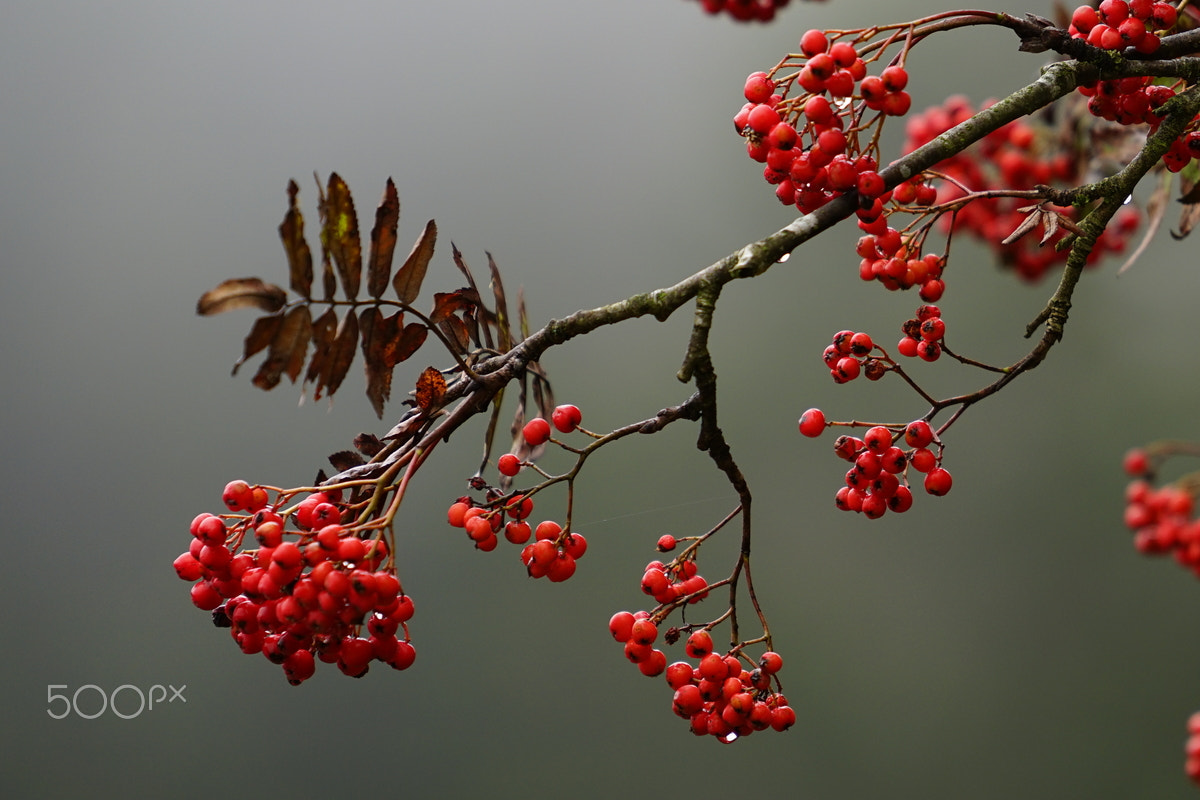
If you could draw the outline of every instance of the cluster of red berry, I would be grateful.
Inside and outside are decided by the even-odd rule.
[[[1177,20],[1177,11],[1172,4],[1151,0],[1104,0],[1096,7],[1086,5],[1076,8],[1072,15],[1069,33],[1076,38],[1084,39],[1091,45],[1107,50],[1121,50],[1132,47],[1138,54],[1149,55],[1157,51],[1160,45],[1160,34],[1174,27]]]
[[[1083,163],[1064,150],[1055,151],[1049,132],[1042,134],[1025,121],[1014,121],[988,135],[975,145],[939,163],[938,172],[943,176],[936,197],[942,211],[971,192],[984,192],[1002,189],[1031,190],[1040,185],[1077,185]],[[1043,243],[1036,237],[1022,237],[1005,245],[1004,241],[1027,218],[1027,199],[991,196],[977,198],[956,209],[950,217],[955,231],[966,232],[993,247],[1001,262],[1029,281],[1039,280],[1052,267],[1064,263],[1068,253],[1051,246],[1069,232],[1064,224]],[[969,118],[976,112],[966,98],[954,95],[942,104],[910,118],[906,125],[906,154]],[[1105,253],[1119,253],[1125,249],[1128,237],[1139,225],[1138,213],[1131,207],[1125,207],[1099,238],[1090,253],[1088,264],[1096,264]],[[1072,218],[1074,211],[1063,208],[1062,216]],[[899,185],[893,193],[894,199],[901,190]],[[928,302],[936,302],[936,298],[925,297]]]
[[[498,535],[502,529],[507,540],[514,544],[522,545],[529,541],[534,532],[526,520],[533,510],[533,500],[519,493],[507,497],[494,493],[489,493],[489,500],[480,506],[469,496],[460,497],[448,508],[447,521],[451,526],[464,529],[476,549],[488,552],[495,549],[498,543]]]
[[[890,290],[900,290],[918,287],[921,298],[930,303],[940,299],[945,289],[942,273],[946,262],[945,256],[932,253],[921,255],[913,242],[907,241],[901,232],[888,224],[888,217],[886,213],[869,222],[860,219],[859,226],[865,233],[856,244],[856,252],[862,259],[859,270],[860,277],[866,281],[877,280]],[[936,189],[914,179],[898,185],[890,195],[897,203],[916,202],[922,206],[930,205],[936,200]]]
[[[650,562],[645,568],[641,582],[641,588],[644,594],[651,596],[659,603],[665,605],[686,597],[688,603],[695,603],[708,597],[708,581],[698,573],[698,567],[695,558],[678,558],[668,564],[658,560]],[[665,552],[675,548],[675,539],[670,537],[670,543],[663,541],[669,537],[659,537],[658,550]]]
[[[783,8],[789,4],[790,0],[700,0],[705,12],[712,15],[727,13],[734,19],[740,21],[758,21],[767,22],[773,20],[777,9]]]
[[[937,439],[931,425],[924,419],[911,422],[900,431],[888,426],[878,425],[870,427],[861,438],[845,435],[839,437],[834,444],[835,455],[853,464],[844,477],[844,484],[835,494],[835,503],[840,510],[860,512],[872,520],[881,517],[889,510],[899,513],[909,510],[914,500],[907,479],[909,467],[924,475],[923,486],[927,494],[943,497],[952,487],[951,473],[941,466],[940,444],[938,455],[929,448]],[[824,414],[818,409],[809,409],[800,416],[799,431],[807,437],[819,437],[828,424]],[[901,436],[909,450],[897,445]]]
[[[580,533],[566,530],[556,521],[544,521],[533,527],[526,521],[534,508],[532,498],[520,492],[506,494],[486,486],[486,499],[480,504],[469,496],[459,497],[448,509],[447,520],[452,527],[463,528],[478,550],[490,551],[496,548],[501,530],[509,542],[524,546],[519,557],[532,578],[546,577],[553,582],[562,582],[574,574],[577,560],[587,551],[587,541]],[[564,435],[581,429],[582,413],[576,405],[558,405],[551,414],[551,422],[539,416],[529,421],[523,428],[523,437],[527,447],[534,448],[551,441],[552,427]],[[497,469],[503,476],[514,477],[530,464],[513,452],[497,458]]]
[[[869,109],[885,116],[902,116],[908,112],[912,100],[905,90],[909,76],[901,65],[887,66],[879,76],[867,76],[867,65],[851,42],[831,40],[822,30],[808,30],[800,40],[801,55],[791,56],[770,72],[751,73],[744,87],[745,104],[734,118],[736,131],[747,140],[747,152],[751,159],[764,164],[764,177],[784,205],[794,205],[807,214],[846,192],[857,191],[860,198],[859,219],[869,222],[879,219],[888,198],[883,179],[877,174],[876,137],[861,145],[855,119]],[[800,67],[795,73],[779,75],[787,67]],[[797,85],[801,91],[790,97]]]
[[[653,647],[658,638],[658,628],[648,611],[619,612],[610,619],[609,630],[615,640],[624,645],[626,657],[645,675],[652,677],[665,673],[667,682],[673,691],[672,707],[675,714],[689,721],[692,732],[698,736],[711,735],[726,743],[768,728],[784,732],[796,722],[796,715],[781,693],[772,689],[772,681],[778,687],[776,675],[783,666],[782,658],[775,652],[764,652],[757,665],[748,670],[742,659],[732,653],[723,657],[713,652],[713,641],[707,630],[697,630],[690,635],[685,646],[686,654],[698,662],[678,661],[668,666],[664,652]]]
[[[1195,493],[1200,487],[1195,476],[1189,476],[1175,483],[1156,487],[1152,485],[1155,464],[1143,449],[1135,449],[1126,454],[1123,465],[1126,472],[1134,478],[1126,488],[1124,519],[1126,526],[1134,532],[1134,544],[1140,553],[1156,555],[1171,554],[1181,564],[1200,576],[1200,519],[1193,518],[1195,507]]]
[[[907,320],[902,327],[904,336],[897,345],[898,352],[904,357],[918,357],[927,362],[937,361],[942,351],[942,343],[946,327],[941,317],[941,312],[939,306],[926,304],[918,307],[915,317]]]
[[[342,509],[338,492],[314,492],[291,511],[282,513],[270,506],[267,490],[234,480],[224,490],[224,502],[231,512],[248,512],[226,518],[208,513],[199,514],[191,523],[192,544],[173,562],[177,575],[194,583],[190,594],[196,607],[212,612],[215,625],[229,627],[236,643],[245,654],[263,653],[271,662],[281,665],[289,683],[296,685],[314,675],[317,660],[336,664],[342,672],[355,678],[366,674],[372,660],[382,661],[397,669],[407,669],[415,659],[406,624],[413,614],[413,600],[403,593],[382,539],[366,540],[341,524]],[[248,534],[257,547],[241,548]],[[299,530],[285,530],[289,518]]]
[[[868,333],[843,330],[835,334],[830,345],[825,348],[822,357],[834,381],[839,384],[848,382],[863,374],[872,381],[882,378],[888,368],[884,362],[870,355],[876,346]]]

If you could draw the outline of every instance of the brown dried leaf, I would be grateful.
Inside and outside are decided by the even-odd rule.
[[[1171,231],[1171,236],[1178,241],[1187,237],[1200,219],[1200,183],[1189,185],[1186,181],[1181,184],[1182,194],[1180,200],[1184,205],[1179,224],[1179,232]]]
[[[333,308],[329,308],[314,322],[312,336],[313,352],[304,380],[306,384],[318,380],[318,386],[324,382],[323,376],[327,373],[338,323],[337,315]]]
[[[312,333],[312,322],[308,305],[302,305],[294,308],[285,315],[282,322],[271,343],[266,360],[262,364],[253,379],[254,385],[265,391],[276,387],[285,373],[294,384],[303,366],[307,349]]]
[[[324,230],[323,238],[335,265],[347,299],[355,300],[360,284],[362,266],[361,245],[355,208],[349,188],[337,173],[331,173],[329,178],[323,216]]]
[[[466,288],[448,293],[435,293],[434,300],[434,307],[430,315],[430,321],[435,324],[439,323],[458,311],[478,304],[478,293],[473,289]]]
[[[426,368],[419,377],[416,384],[415,399],[417,407],[427,414],[440,406],[446,392],[446,380],[439,370],[432,366]]]
[[[231,375],[236,375],[240,367],[245,361],[265,348],[270,344],[283,321],[283,315],[279,314],[266,315],[256,319],[250,332],[244,340],[243,354],[233,366]]]
[[[278,229],[289,262],[290,288],[305,299],[311,299],[311,289],[313,278],[313,267],[311,251],[304,237],[304,221],[297,202],[299,188],[294,180],[290,180],[287,189],[289,207],[284,219]]]
[[[202,295],[197,304],[197,313],[203,317],[241,308],[253,307],[268,312],[276,312],[283,308],[287,299],[286,291],[278,286],[266,283],[258,277],[227,279],[213,289]]]
[[[409,304],[413,303],[417,298],[436,244],[437,228],[434,220],[430,220],[414,245],[405,262],[397,272],[393,281],[393,287],[400,301]]]
[[[375,224],[371,233],[371,246],[368,261],[368,295],[377,299],[383,294],[388,285],[397,237],[398,222],[400,213],[400,204],[393,180],[388,177],[383,200],[377,210]]]
[[[422,323],[413,322],[405,326],[391,341],[385,351],[385,356],[389,367],[409,359],[426,341],[428,334],[428,328]]]
[[[407,439],[419,432],[420,428],[428,421],[428,416],[418,409],[410,409],[401,419],[383,438],[388,441],[400,439]]]
[[[508,314],[506,296],[499,271],[491,253],[487,252],[488,263],[491,274],[491,286],[496,302],[495,310],[497,334],[500,352],[506,352],[511,349],[514,343],[511,331],[511,324]]]
[[[454,347],[457,355],[466,355],[469,351],[470,339],[466,324],[459,317],[449,316],[438,324],[450,344]]]
[[[334,469],[340,472],[362,465],[366,463],[362,456],[357,452],[349,450],[344,450],[331,454],[328,459]]]
[[[390,318],[385,318],[375,306],[364,311],[361,316],[362,341],[361,345],[364,356],[367,381],[366,393],[377,415],[382,418],[384,406],[390,397],[392,368],[386,364],[384,356],[385,347],[394,334],[397,314]]]
[[[354,310],[349,310],[339,326],[324,377],[323,382],[327,388],[327,393],[331,397],[341,385],[355,356],[359,331],[358,317]],[[313,397],[319,400],[322,392],[321,382],[317,383]]]
[[[367,458],[371,458],[378,454],[385,446],[383,442],[373,434],[364,432],[356,436],[353,443],[355,448]]]
[[[469,286],[474,295],[477,304],[481,304],[481,295],[472,273],[456,246],[452,244],[452,254],[454,262],[467,280]],[[489,315],[485,313],[482,326],[483,344],[487,349],[494,349],[494,343],[491,331],[488,325]]]
[[[332,300],[336,291],[337,283],[332,264],[330,246],[328,235],[328,228],[324,223],[328,215],[327,201],[325,192],[318,175],[314,171],[314,178],[317,184],[318,198],[318,208],[319,216],[323,223],[320,229],[320,240],[322,252],[323,287],[325,300]]]
[[[1165,172],[1146,203],[1146,212],[1148,219],[1148,224],[1139,244],[1117,271],[1118,276],[1123,274],[1134,265],[1147,248],[1160,227],[1165,216],[1169,200],[1169,190],[1171,182],[1171,172]]]

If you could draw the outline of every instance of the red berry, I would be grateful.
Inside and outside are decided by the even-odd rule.
[[[802,53],[806,56],[811,57],[827,51],[829,47],[829,42],[823,31],[815,29],[810,29],[804,33],[800,40],[800,48]]]
[[[875,454],[881,454],[889,449],[892,445],[892,433],[889,428],[882,426],[875,426],[868,429],[864,435],[863,440],[868,450]]]
[[[713,644],[711,636],[707,631],[702,630],[694,632],[690,635],[685,646],[685,650],[690,657],[701,659],[713,652]]]
[[[543,418],[539,417],[531,420],[524,426],[523,435],[526,443],[532,447],[535,447],[543,444],[549,440],[551,434],[550,423]]]
[[[924,448],[933,441],[933,432],[932,428],[926,420],[917,420],[910,423],[906,427],[904,436],[906,442],[910,447],[917,448]]]
[[[799,420],[799,430],[802,435],[812,438],[820,436],[826,426],[826,420],[824,414],[818,409],[813,408],[806,411],[802,414]]]
[[[764,672],[770,674],[774,674],[778,672],[782,669],[783,663],[782,657],[778,654],[772,651],[768,651],[760,658],[759,665]]]
[[[942,467],[936,467],[927,473],[924,482],[924,486],[927,493],[936,496],[942,496],[946,494],[950,491],[952,484],[952,478],[950,473]]]
[[[621,611],[612,616],[609,623],[609,630],[614,639],[618,642],[624,643],[629,641],[632,635],[632,629],[635,622],[635,616],[631,612],[625,611]]]
[[[891,66],[884,69],[880,76],[887,90],[892,93],[899,92],[905,89],[908,81],[908,74],[904,68],[897,66]]]
[[[552,420],[554,425],[557,430],[563,433],[571,433],[576,429],[581,421],[581,412],[579,408],[573,405],[561,405],[556,407],[552,413]]]
[[[519,457],[510,453],[500,456],[497,462],[498,471],[503,475],[511,478],[520,472],[522,465]]]
[[[661,552],[668,552],[672,550],[676,547],[677,541],[674,536],[668,534],[660,537],[655,548]]]
[[[747,78],[744,89],[745,98],[751,103],[758,104],[766,103],[774,92],[775,86],[774,82],[770,80],[765,72],[754,72]]]
[[[247,510],[252,497],[251,492],[251,488],[245,481],[239,480],[235,480],[228,483],[223,490],[222,499],[227,508],[231,511]]]

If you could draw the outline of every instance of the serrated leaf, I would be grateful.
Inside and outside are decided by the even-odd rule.
[[[318,206],[319,216],[322,222],[320,230],[320,240],[322,252],[322,273],[324,299],[328,301],[333,299],[337,284],[332,263],[329,236],[329,229],[325,222],[329,214],[326,194],[319,177],[314,171],[314,177],[316,181],[318,194]]]
[[[437,230],[434,220],[430,220],[414,245],[405,262],[397,272],[393,281],[393,287],[400,301],[411,305],[417,298],[436,244]]]
[[[241,365],[248,359],[267,347],[274,338],[284,319],[282,314],[274,314],[257,318],[253,324],[251,330],[244,340],[242,355],[234,365],[231,374],[236,375]]]
[[[428,328],[422,323],[412,322],[401,329],[388,345],[385,351],[385,358],[390,367],[407,360],[424,344],[428,335]]]
[[[359,332],[358,316],[354,310],[350,310],[342,320],[336,334],[324,382],[330,397],[335,393],[342,383],[355,356]],[[319,400],[321,396],[321,383],[315,387],[314,397]]]
[[[311,315],[307,304],[295,307],[285,315],[282,322],[271,343],[266,360],[262,363],[252,382],[261,389],[270,390],[278,384],[285,373],[294,384],[303,366],[312,331]]]
[[[269,312],[276,312],[283,308],[287,299],[286,291],[278,286],[267,283],[256,277],[227,279],[211,290],[203,294],[197,304],[197,313],[203,317],[241,308],[256,308]]]
[[[330,307],[313,324],[312,340],[313,351],[304,380],[306,384],[318,381],[318,385],[325,382],[323,376],[327,374],[338,323],[337,313]]]
[[[377,415],[382,418],[384,406],[390,397],[392,370],[386,363],[384,355],[385,347],[394,334],[397,314],[390,318],[385,318],[377,308],[373,307],[362,312],[360,323],[362,338],[361,347],[364,355],[367,384],[366,393]]]
[[[415,401],[418,408],[427,413],[439,408],[446,392],[446,380],[439,370],[432,366],[426,368],[419,377],[416,384]]]
[[[368,262],[368,294],[377,300],[385,292],[389,281],[396,243],[400,206],[397,192],[393,180],[388,177],[383,200],[377,209],[375,224],[371,233],[371,246]]]
[[[294,180],[290,180],[287,189],[289,208],[279,228],[279,232],[289,264],[290,288],[305,299],[311,299],[311,289],[313,278],[312,254],[304,237],[304,221],[297,202],[299,188]]]
[[[328,182],[323,220],[326,242],[347,299],[352,300],[356,299],[360,283],[362,267],[361,245],[355,208],[350,191],[343,179],[335,173],[331,173]]]

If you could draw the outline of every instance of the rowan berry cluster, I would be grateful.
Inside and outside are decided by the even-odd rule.
[[[902,326],[904,337],[898,342],[897,349],[900,355],[907,357],[918,357],[927,362],[934,362],[940,357],[943,347],[942,342],[947,327],[941,317],[941,311],[938,306],[929,304],[918,307],[915,317],[908,319]]]
[[[743,89],[746,103],[734,118],[735,130],[745,138],[749,158],[764,164],[764,179],[775,188],[776,197],[785,205],[794,205],[803,213],[811,212],[846,192],[857,191],[860,199],[859,218],[869,222],[880,218],[887,195],[885,184],[877,172],[878,134],[884,116],[904,116],[912,103],[905,89],[909,75],[901,65],[889,65],[878,75],[867,75],[868,66],[853,43],[812,28],[801,37],[799,54],[792,54],[770,71],[750,74]],[[861,122],[867,112],[878,112],[873,121]]]
[[[906,238],[901,232],[888,224],[887,212],[870,222],[860,219],[859,226],[865,233],[856,244],[856,252],[862,259],[859,270],[860,277],[866,281],[877,280],[890,290],[901,290],[918,287],[921,298],[927,302],[937,302],[944,293],[943,269],[946,263],[946,256],[933,253],[921,255],[917,241]],[[936,190],[924,183],[918,183],[919,177],[898,186],[891,194],[894,201],[905,202],[901,198],[924,205],[930,205],[936,197]]]
[[[767,22],[773,20],[777,9],[784,8],[789,4],[790,0],[700,0],[705,12],[711,15],[726,13],[734,19],[740,21],[758,21]]]
[[[1086,40],[1089,44],[1107,50],[1122,50],[1130,47],[1139,54],[1150,55],[1158,51],[1161,36],[1171,31],[1177,23],[1179,13],[1172,4],[1150,0],[1105,0],[1096,7],[1080,6],[1073,13],[1069,31],[1073,37]],[[1131,77],[1122,79],[1102,81],[1079,88],[1080,94],[1089,98],[1087,105],[1090,112],[1097,117],[1124,125],[1146,124],[1154,131],[1164,118],[1162,108],[1176,93],[1176,85],[1164,85],[1149,77]],[[1200,136],[1194,120],[1191,129],[1180,135],[1163,158],[1164,165],[1169,171],[1178,172],[1184,169],[1193,158],[1200,157]]]
[[[1077,7],[1072,14],[1069,32],[1073,37],[1086,40],[1091,45],[1107,50],[1121,50],[1132,48],[1139,54],[1150,55],[1156,52],[1160,45],[1160,35],[1175,26],[1177,15],[1175,7],[1168,3],[1150,0],[1104,0],[1097,7],[1086,5]]]
[[[1088,159],[1079,159],[1055,142],[1055,133],[1018,119],[998,129],[973,146],[939,163],[936,172],[915,177],[911,192],[902,183],[893,190],[893,200],[917,200],[916,213],[943,215],[954,231],[968,233],[993,248],[1001,263],[1028,281],[1038,281],[1051,267],[1064,264],[1068,253],[1053,246],[1069,232],[1076,212],[1071,208],[1056,209],[1051,214],[1056,229],[1048,230],[1046,237],[1012,237],[1033,210],[1024,198],[1003,196],[1003,190],[1032,190],[1041,185],[1075,185],[1084,177],[1080,171]],[[953,96],[940,105],[911,117],[906,124],[905,153],[911,152],[977,113],[966,97]],[[1139,227],[1138,213],[1131,207],[1123,208],[1100,236],[1088,256],[1088,265],[1094,265],[1107,253],[1120,253],[1126,248],[1128,237]],[[925,188],[925,198],[919,196],[921,190],[937,179],[936,203],[930,207],[929,189]],[[929,302],[936,302],[936,297],[924,297]]]
[[[564,529],[558,522],[546,520],[533,527],[527,521],[534,508],[532,497],[523,492],[504,493],[477,478],[472,480],[472,486],[485,491],[485,499],[479,503],[469,496],[459,497],[448,509],[447,520],[451,526],[464,529],[476,548],[485,552],[497,548],[500,531],[509,542],[524,546],[519,557],[532,578],[546,577],[553,582],[562,582],[574,574],[577,560],[587,551],[587,541],[580,533]],[[552,441],[552,427],[560,433],[566,434],[581,430],[582,413],[578,407],[570,404],[554,407],[549,421],[541,417],[534,418],[524,425],[522,435],[526,450],[531,450]],[[503,477],[512,478],[533,464],[514,452],[497,458],[497,470]]]
[[[942,457],[941,444],[931,425],[922,418],[902,427],[878,425],[869,427],[862,438],[842,434],[834,443],[834,451],[838,457],[853,464],[844,477],[844,484],[835,494],[835,504],[840,510],[860,512],[872,520],[882,517],[888,510],[901,514],[912,507],[913,494],[908,481],[908,469],[923,474],[922,486],[928,495],[943,496],[952,488],[952,476],[941,464]],[[821,435],[829,424],[820,409],[809,409],[800,416],[799,429],[803,435],[814,438]],[[937,454],[929,447],[935,444],[939,447]]]
[[[1134,544],[1139,552],[1149,555],[1172,555],[1178,563],[1200,576],[1200,519],[1194,518],[1196,493],[1200,490],[1200,476],[1194,474],[1185,476],[1172,483],[1155,487],[1153,481],[1158,463],[1171,453],[1165,449],[1153,454],[1139,448],[1127,452],[1123,465],[1126,472],[1134,478],[1126,487],[1124,519],[1126,526],[1134,532]]]
[[[726,743],[768,728],[783,732],[795,723],[796,715],[779,689],[777,674],[783,665],[782,657],[768,650],[755,664],[737,650],[723,656],[714,652],[712,637],[707,629],[695,630],[686,641],[685,651],[696,663],[681,660],[667,665],[665,654],[654,647],[659,635],[658,627],[649,611],[620,611],[610,619],[609,630],[614,639],[624,645],[626,657],[645,675],[652,677],[665,673],[666,681],[673,691],[672,708],[676,715],[689,721],[691,731],[698,736],[711,735]],[[672,643],[678,639],[680,631],[671,628],[664,637]]]
[[[191,524],[192,545],[173,562],[180,579],[195,582],[190,593],[195,606],[213,613],[214,625],[228,627],[239,648],[246,654],[260,653],[283,668],[287,681],[295,686],[314,675],[317,660],[336,664],[344,674],[360,678],[376,660],[403,671],[416,659],[406,626],[413,613],[412,599],[403,593],[383,538],[365,539],[351,526],[342,526],[343,509],[339,492],[314,492],[290,510],[281,511],[264,488],[236,480],[227,485],[222,497],[230,512],[248,512],[243,515],[199,514]]]

